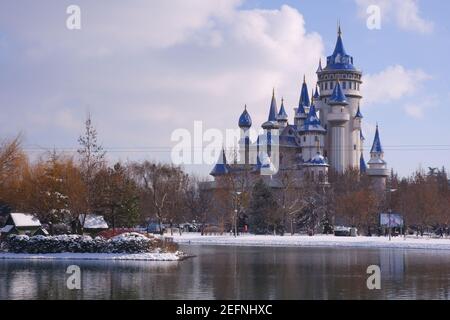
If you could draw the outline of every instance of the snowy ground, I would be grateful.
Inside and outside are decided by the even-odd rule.
[[[105,254],[87,253],[66,253],[44,254],[26,254],[4,253],[0,253],[0,259],[11,259],[44,260],[106,260],[121,261],[125,260],[132,261],[178,261],[183,259],[186,257],[181,253],[152,253],[130,254],[111,254],[103,253]]]
[[[316,247],[353,247],[376,248],[393,248],[416,249],[445,250],[450,250],[450,239],[433,239],[426,237],[421,238],[411,237],[393,237],[391,241],[386,237],[338,237],[326,235],[317,235],[312,237],[301,235],[287,235],[283,236],[261,235],[245,235],[234,237],[229,235],[217,236],[202,236],[198,233],[184,233],[183,235],[173,234],[174,241],[180,244],[224,245],[245,246],[275,246]]]

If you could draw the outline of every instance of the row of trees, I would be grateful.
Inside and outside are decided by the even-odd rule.
[[[85,130],[79,139],[79,148],[76,155],[69,155],[55,151],[47,152],[40,156],[38,160],[31,161],[22,149],[19,137],[11,141],[4,141],[0,147],[0,205],[3,212],[11,211],[36,213],[41,222],[53,226],[72,227],[72,231],[83,232],[85,213],[102,214],[112,228],[123,227],[132,227],[154,218],[161,223],[187,221],[193,217],[185,214],[196,210],[192,203],[197,203],[196,181],[188,176],[180,167],[147,161],[139,162],[108,164],[105,150],[98,142],[97,133],[89,116],[85,124]]]
[[[426,231],[449,232],[450,214],[450,189],[445,168],[440,170],[434,169],[427,173],[419,168],[411,177],[400,178],[393,172],[387,182],[387,189],[383,192],[374,190],[368,176],[360,174],[358,170],[349,170],[342,175],[330,173],[330,185],[326,186],[307,181],[295,181],[291,172],[282,173],[281,184],[275,188],[271,188],[261,180],[257,181],[252,188],[248,188],[245,176],[231,177],[222,181],[224,188],[216,194],[216,198],[221,199],[222,207],[228,203],[228,208],[221,212],[229,212],[228,223],[236,227],[239,220],[232,219],[237,210],[249,225],[252,233],[294,233],[302,230],[313,234],[318,232],[331,233],[334,225],[356,226],[362,233],[370,235],[381,232],[379,225],[379,213],[396,212],[403,215],[407,227],[422,234]]]
[[[317,185],[307,181],[300,183],[294,180],[294,173],[287,171],[282,173],[280,185],[270,189],[263,181],[252,180],[249,171],[243,171],[241,175],[224,179],[220,188],[214,190],[207,188],[201,179],[187,175],[180,167],[148,161],[108,164],[105,151],[98,142],[96,131],[89,116],[85,124],[85,130],[79,139],[79,148],[76,155],[69,155],[55,151],[45,153],[39,159],[31,161],[20,146],[20,137],[0,144],[0,211],[10,210],[36,213],[42,222],[53,225],[63,224],[69,225],[83,217],[85,213],[103,214],[111,227],[132,227],[152,219],[162,223],[175,224],[194,220],[200,223],[217,225],[220,229],[237,233],[247,224],[254,233],[293,233],[302,229],[311,232],[331,232],[333,225],[352,225],[366,233],[373,233],[378,224],[379,213],[391,209],[404,215],[407,224],[423,232],[430,227],[448,229],[450,214],[450,193],[446,171],[434,169],[427,173],[420,169],[409,177],[400,178],[394,173],[388,178],[388,190],[385,195],[374,192],[367,177],[361,176],[357,170],[349,170],[343,175],[330,174],[330,186]]]

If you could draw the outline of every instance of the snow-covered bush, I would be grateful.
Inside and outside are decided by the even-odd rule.
[[[19,253],[60,253],[64,252],[83,253],[137,253],[154,252],[158,245],[158,241],[154,238],[150,238],[137,233],[125,233],[107,240],[100,237],[93,239],[89,236],[71,235],[63,235],[47,237],[43,236],[36,236],[30,237],[22,235],[10,235],[5,242],[5,248],[8,252]]]

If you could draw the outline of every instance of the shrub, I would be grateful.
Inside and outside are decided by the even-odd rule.
[[[107,240],[101,237],[97,237],[93,239],[89,236],[69,235],[63,235],[47,237],[41,236],[36,236],[30,237],[23,235],[10,235],[5,242],[4,249],[9,252],[18,253],[61,253],[65,252],[78,253],[140,253],[153,252],[160,248],[158,240],[152,237],[150,238],[138,233],[125,233]]]

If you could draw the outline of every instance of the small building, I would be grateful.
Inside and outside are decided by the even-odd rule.
[[[31,214],[21,213],[10,213],[6,221],[5,226],[1,230],[2,235],[16,234],[20,234],[33,235],[37,230],[41,228],[41,224],[38,218]]]
[[[95,235],[99,233],[108,229],[109,229],[109,227],[103,216],[100,215],[90,214],[83,215],[85,214],[79,216],[79,222],[83,227],[83,232],[91,235]]]

